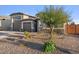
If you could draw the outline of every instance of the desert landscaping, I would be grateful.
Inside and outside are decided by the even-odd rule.
[[[44,7],[44,9],[39,11],[40,12],[35,13],[35,15],[29,15],[25,13],[21,12],[17,12],[13,13],[11,11],[11,14],[7,16],[0,16],[0,53],[3,54],[75,54],[79,53],[79,23],[76,24],[73,20],[73,19],[69,13],[69,12],[64,10],[62,7],[58,7],[49,5],[49,6]]]
[[[32,32],[30,33],[31,35],[31,39],[25,39],[24,36],[23,32],[8,31],[0,31],[0,53],[9,54],[20,54],[18,53],[23,54],[27,54],[25,53],[30,54],[41,54],[39,53],[43,54],[46,53],[42,51],[42,47],[44,43],[44,42],[48,40],[47,38],[49,38],[49,34],[43,33],[44,32],[40,33],[36,33]],[[57,40],[56,38],[55,41],[56,44],[57,50],[53,52],[50,53],[54,54],[62,54],[62,53],[66,54],[79,53],[79,39],[78,35],[73,36],[75,35],[56,35]]]

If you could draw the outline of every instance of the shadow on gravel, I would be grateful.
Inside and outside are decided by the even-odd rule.
[[[58,50],[62,52],[67,54],[71,54],[71,52],[67,51],[69,50],[64,48],[58,47],[56,47]]]
[[[44,52],[42,50],[43,44],[39,44],[39,43],[32,42],[21,40],[11,40],[7,41],[3,40],[0,40],[0,42],[12,44],[19,46],[22,44],[23,45],[32,49],[38,50],[42,52]],[[70,54],[75,53],[79,53],[79,51],[71,49],[64,48],[60,47],[57,46],[56,48],[61,52],[64,54]]]
[[[37,50],[42,51],[42,48],[43,44],[39,44],[39,43],[32,42],[21,40],[12,40],[14,39],[11,40],[7,39],[10,41],[0,40],[0,42],[12,44],[19,46],[22,44],[23,45],[30,48]]]
[[[35,49],[41,51],[42,51],[42,48],[43,44],[36,43],[34,42],[25,41],[21,40],[18,40],[17,42],[24,45],[25,46],[29,47],[30,48]]]
[[[74,50],[65,48],[60,47],[56,47],[58,50],[66,54],[72,54],[73,52],[78,53],[79,53],[79,51]]]
[[[10,35],[7,33],[1,33],[0,31],[0,36],[5,35]]]

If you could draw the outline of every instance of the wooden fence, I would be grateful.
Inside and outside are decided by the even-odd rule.
[[[65,24],[63,28],[54,28],[54,31],[60,34],[79,34],[79,24]],[[46,32],[50,32],[50,29],[49,28],[45,28],[41,31]]]
[[[79,34],[79,24],[65,24],[64,32],[67,34]]]
[[[54,32],[58,33],[59,34],[63,34],[64,32],[64,28],[53,28]],[[42,31],[43,32],[49,33],[50,32],[50,28],[43,28]]]

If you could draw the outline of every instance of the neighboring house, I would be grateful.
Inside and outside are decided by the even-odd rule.
[[[7,30],[18,31],[23,31],[36,32],[41,30],[42,28],[41,23],[38,17],[28,15],[23,13],[17,12],[18,13],[13,13],[8,16],[0,16],[0,26],[3,30]]]
[[[10,27],[11,23],[11,20],[9,16],[0,16],[0,30],[10,30],[11,29],[11,25]]]

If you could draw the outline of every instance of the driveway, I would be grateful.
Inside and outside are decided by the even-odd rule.
[[[43,44],[42,44],[40,40],[39,39],[37,43],[37,39],[36,41],[32,40],[30,40],[26,39],[28,40],[24,39],[23,34],[23,32],[7,31],[0,31],[0,53],[3,54],[22,54],[29,53],[33,54],[38,53],[43,53],[41,49],[43,48],[41,48]]]
[[[10,38],[15,36],[15,37],[19,36],[23,36],[23,32],[19,32],[13,31],[0,31],[0,39],[9,38],[10,36]]]

